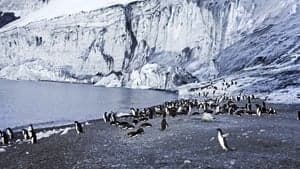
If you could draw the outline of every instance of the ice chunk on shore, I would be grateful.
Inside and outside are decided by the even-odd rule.
[[[66,127],[60,135],[64,135],[68,133],[70,130],[75,129],[72,127],[68,127],[67,129]]]
[[[206,122],[210,122],[214,121],[215,118],[214,118],[212,114],[206,113],[204,113],[202,117],[201,116],[202,121]]]
[[[0,153],[6,152],[6,149],[2,148],[0,148]]]
[[[51,135],[58,134],[64,131],[64,129],[53,129],[55,130],[51,130],[37,133],[37,139],[39,140],[43,138],[47,138],[51,136]]]

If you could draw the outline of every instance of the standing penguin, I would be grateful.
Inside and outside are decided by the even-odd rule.
[[[298,111],[298,120],[300,120],[300,111]]]
[[[75,123],[75,127],[77,134],[83,133],[83,128],[81,124],[82,123],[80,123],[77,121],[73,122]]]
[[[12,129],[11,128],[7,128],[6,131],[7,134],[9,138],[9,140],[13,140],[14,138],[14,134]]]
[[[161,131],[164,131],[168,126],[168,124],[165,118],[163,118],[163,120],[161,122]]]
[[[28,128],[28,134],[31,144],[36,144],[37,142],[37,137],[34,129],[32,123]]]
[[[34,130],[33,130],[29,133],[31,133],[31,137],[30,140],[31,144],[36,144],[37,142],[37,138],[36,134]]]
[[[106,111],[103,115],[103,119],[105,123],[109,122],[110,120],[108,117],[107,113]]]
[[[219,143],[224,151],[228,151],[231,150],[228,146],[226,139],[226,137],[230,134],[226,133],[228,134],[223,134],[222,130],[219,128],[217,130],[218,134],[217,135]]]
[[[7,145],[9,141],[8,135],[7,135],[5,131],[1,132],[3,131],[0,131],[0,141],[3,145]]]
[[[153,109],[151,108],[148,109],[149,113],[149,119],[153,119],[154,113]]]
[[[26,129],[22,129],[22,133],[24,140],[28,140],[29,139],[29,135],[27,130]]]

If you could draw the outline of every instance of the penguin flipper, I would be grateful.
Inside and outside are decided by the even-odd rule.
[[[225,133],[227,134],[224,134],[221,136],[225,138],[229,136],[229,133]]]

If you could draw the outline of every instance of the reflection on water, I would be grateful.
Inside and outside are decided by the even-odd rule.
[[[130,107],[143,107],[162,103],[163,102],[177,98],[176,94],[165,92],[149,90],[136,90],[120,88],[107,88],[95,87],[90,85],[57,83],[47,82],[17,81],[0,80],[0,128],[19,126],[26,125],[32,123],[39,124],[42,126],[49,126],[63,124],[71,122],[75,120],[81,120],[79,121],[102,118],[102,114],[106,111],[128,112]]]

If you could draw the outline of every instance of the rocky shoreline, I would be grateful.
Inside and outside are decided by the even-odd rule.
[[[23,168],[92,168],[207,168],[300,168],[300,127],[299,122],[296,117],[296,110],[299,110],[300,105],[271,105],[278,111],[277,115],[264,116],[260,117],[246,115],[241,117],[229,115],[218,115],[214,121],[210,122],[202,122],[200,115],[192,116],[185,116],[167,117],[169,127],[164,131],[160,131],[160,120],[157,118],[148,120],[154,127],[145,128],[145,133],[137,137],[131,138],[127,137],[127,132],[117,127],[108,124],[100,120],[91,121],[84,126],[84,134],[76,135],[75,129],[70,126],[64,126],[39,130],[36,132],[50,131],[55,129],[58,132],[51,136],[38,140],[38,144],[14,144],[8,147],[4,147],[5,151],[0,153],[0,165],[2,169]],[[216,128],[221,128],[226,132],[230,133],[228,140],[229,145],[235,151],[226,152],[222,150],[216,138]],[[66,133],[64,128],[69,128]]]

